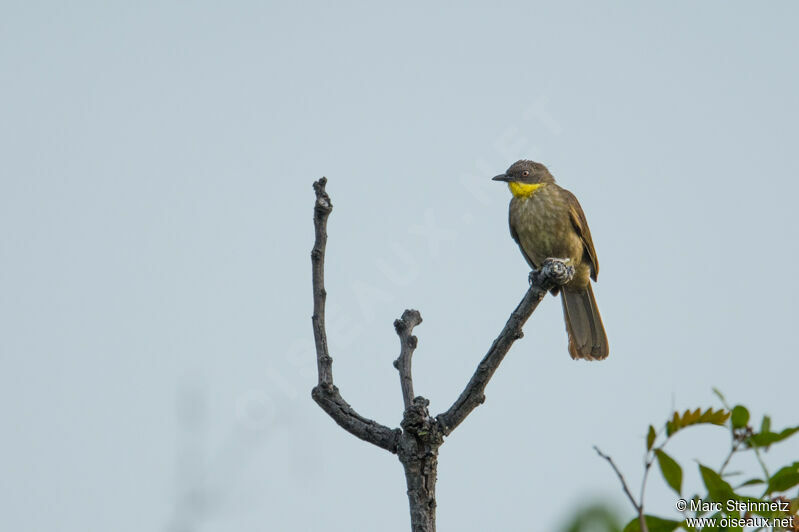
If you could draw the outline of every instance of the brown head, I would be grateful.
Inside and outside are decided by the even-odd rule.
[[[492,180],[507,182],[509,183],[514,182],[525,184],[555,183],[555,181],[553,177],[545,166],[540,163],[528,160],[519,160],[509,167],[505,173],[495,176]]]
[[[507,182],[510,190],[515,197],[520,198],[526,198],[532,196],[533,193],[544,185],[555,182],[554,178],[543,164],[528,160],[520,160],[510,166],[505,173],[495,176],[493,180],[498,181]]]

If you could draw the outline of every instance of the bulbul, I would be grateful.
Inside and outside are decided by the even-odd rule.
[[[560,289],[565,322],[569,340],[568,350],[573,359],[602,360],[608,356],[609,345],[592,289],[590,279],[596,281],[599,268],[597,256],[585,215],[577,199],[572,193],[556,184],[554,178],[543,164],[527,160],[519,160],[504,173],[496,176],[492,180],[506,182],[513,196],[509,206],[509,220],[510,232],[531,268],[538,269],[546,258],[564,258],[576,270],[572,280]]]

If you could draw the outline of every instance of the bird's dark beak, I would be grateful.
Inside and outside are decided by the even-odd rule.
[[[511,181],[511,179],[508,175],[504,174],[500,174],[492,178],[493,181],[498,181],[507,182]]]

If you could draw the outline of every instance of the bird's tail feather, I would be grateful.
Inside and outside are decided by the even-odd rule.
[[[605,359],[610,351],[607,338],[593,293],[590,282],[585,289],[573,291],[565,287],[561,290],[561,295],[566,326],[569,339],[569,353],[573,359],[600,360]]]

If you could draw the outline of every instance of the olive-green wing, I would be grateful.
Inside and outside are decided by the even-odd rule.
[[[591,277],[595,282],[598,276],[599,266],[596,252],[585,215],[576,197],[568,190],[562,189],[568,202],[571,221],[575,229],[582,240],[585,252],[587,254],[591,264]]]

